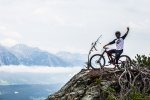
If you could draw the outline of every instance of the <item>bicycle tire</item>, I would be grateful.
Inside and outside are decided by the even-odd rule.
[[[104,56],[100,54],[97,54],[93,55],[90,59],[90,66],[92,69],[103,68],[104,67],[106,62]],[[98,57],[97,58],[99,59],[96,59],[97,62],[94,62],[93,61],[94,58]],[[101,61],[98,62],[98,60],[104,60],[103,61],[103,63],[101,63]],[[93,65],[97,63],[98,65],[97,66]]]
[[[125,55],[122,55],[119,57],[118,64],[120,60],[120,66],[119,64],[118,69],[126,69],[124,68],[130,69],[132,64],[131,58],[129,56]],[[121,60],[121,58],[127,59],[125,61]]]

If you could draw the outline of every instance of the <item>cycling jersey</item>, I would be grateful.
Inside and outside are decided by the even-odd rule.
[[[126,38],[127,34],[125,34],[125,35],[119,38],[115,39],[111,42],[108,44],[114,44],[115,42],[116,46],[116,50],[123,50],[124,48],[124,39]]]

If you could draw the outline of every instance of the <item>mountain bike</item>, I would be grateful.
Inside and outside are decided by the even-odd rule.
[[[119,58],[118,63],[117,65],[116,62],[115,55],[111,54],[113,55],[109,55],[108,50],[108,48],[104,48],[104,50],[102,54],[97,54],[93,55],[90,59],[90,66],[94,69],[100,68],[104,68],[106,66],[112,65],[111,64],[115,66],[115,68],[117,68],[121,70],[122,69],[130,68],[131,64],[131,60],[129,56],[125,55],[121,55]],[[108,56],[108,65],[106,65],[106,60],[104,56],[105,53],[107,58]]]

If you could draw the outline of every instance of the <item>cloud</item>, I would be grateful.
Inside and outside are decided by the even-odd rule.
[[[0,30],[5,30],[8,29],[4,26],[0,26]]]
[[[5,38],[7,39],[0,40],[0,44],[7,46],[12,46],[18,43],[18,41],[14,39],[9,38]]]
[[[22,37],[20,33],[13,31],[8,31],[4,32],[1,34],[7,37],[10,37],[18,39],[21,39]]]
[[[69,51],[78,52],[83,51],[87,54],[89,47],[90,43],[100,35],[98,34],[103,34],[104,39],[102,40],[105,42],[109,42],[113,38],[113,32],[117,30],[124,30],[128,25],[132,27],[132,34],[137,34],[138,31],[141,34],[150,33],[149,27],[150,25],[149,19],[150,17],[150,0],[125,0],[127,1],[121,0],[92,0],[94,1],[88,0],[21,0],[23,1],[15,0],[0,0],[0,14],[1,12],[0,21],[0,34],[2,34],[7,37],[2,38],[4,39],[10,37],[14,39],[22,37],[24,38],[21,38],[24,43],[40,47],[41,48],[48,48],[48,50],[52,52],[53,48],[55,52],[66,49]],[[132,46],[138,47],[136,41],[131,41],[133,42],[129,44],[131,48]],[[142,45],[141,48],[146,51],[144,45]],[[147,46],[150,45],[146,42],[143,43]],[[136,36],[140,41],[141,36]],[[130,35],[132,40],[136,39]],[[131,51],[130,54],[134,54]],[[144,38],[142,40],[143,41],[146,39]],[[4,30],[8,30],[4,32]]]
[[[35,67],[21,66],[3,66],[1,67],[0,68],[0,72],[16,73],[39,73],[43,74],[41,73],[46,74],[46,73],[53,74],[61,74],[66,73],[64,74],[69,73],[75,73],[79,72],[82,68],[83,67],[47,67],[43,66],[39,67]]]
[[[0,34],[1,38],[0,43],[3,45],[7,46],[11,46],[17,44],[19,40],[20,41],[22,39],[22,35],[18,32],[12,30],[6,27],[1,25],[0,28]]]
[[[33,14],[38,15],[44,15],[48,13],[47,9],[48,10],[49,9],[43,8],[38,8],[34,10],[33,13]]]
[[[83,67],[42,67],[44,66],[39,67],[16,66],[4,66],[0,67],[0,85],[3,84],[1,85],[14,84],[49,84],[66,83],[71,77],[79,72],[82,68]]]
[[[12,30],[12,31],[6,27],[4,26],[0,26],[0,35],[2,35],[8,38],[9,37],[17,39],[21,39],[22,37],[22,35],[18,32]]]
[[[10,83],[5,80],[0,80],[0,85],[8,85]]]

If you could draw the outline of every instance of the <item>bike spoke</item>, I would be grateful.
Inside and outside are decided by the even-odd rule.
[[[100,68],[101,68],[105,65],[105,61],[104,57],[98,54],[94,55],[93,55],[90,60],[91,67],[95,69]]]

